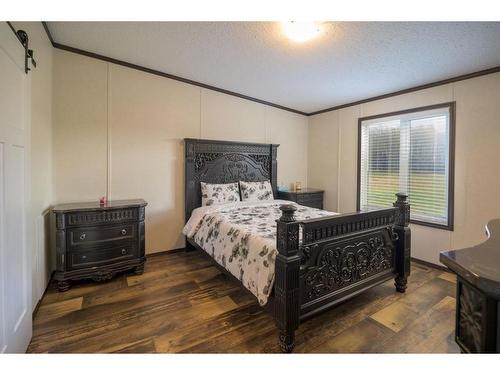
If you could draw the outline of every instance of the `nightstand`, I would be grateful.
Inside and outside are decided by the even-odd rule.
[[[323,200],[324,190],[315,189],[311,188],[304,188],[300,190],[278,191],[278,199],[293,201],[301,205],[316,208],[323,209]]]
[[[52,242],[55,247],[56,267],[54,278],[58,283],[59,292],[69,290],[71,280],[90,278],[96,281],[111,279],[118,272],[132,269],[137,275],[143,272],[145,260],[145,207],[147,203],[141,199],[136,200],[128,200],[110,201],[102,206],[98,202],[65,204],[57,205],[52,209],[51,220]]]

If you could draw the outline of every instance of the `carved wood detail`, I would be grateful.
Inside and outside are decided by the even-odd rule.
[[[114,271],[98,271],[92,276],[92,280],[99,282],[108,280],[112,278],[116,275],[116,272]]]
[[[215,154],[196,154],[194,159],[195,173],[195,177],[196,181],[200,181],[214,183],[227,183],[241,181],[255,181],[270,180],[270,175],[271,165],[269,162],[269,157],[264,155],[224,154],[213,153]],[[207,164],[211,165],[211,171],[219,169],[222,172],[216,175],[207,173]]]
[[[195,169],[197,172],[203,169],[205,166],[207,162],[211,162],[217,159],[223,155],[220,153],[197,153],[194,158],[194,161]]]
[[[396,269],[395,286],[397,291],[401,293],[405,293],[407,286],[407,282],[411,269],[410,261],[411,257],[411,232],[409,227],[410,215],[410,206],[407,201],[407,195],[403,193],[396,193],[397,201],[392,205],[396,208],[395,221],[393,229],[396,245],[398,249],[396,256]]]
[[[395,215],[395,224],[399,226],[404,227],[408,226],[410,221],[410,206],[407,202],[407,195],[402,193],[397,194],[397,201],[392,205],[398,209]]]
[[[131,220],[138,220],[138,208],[131,208],[129,209],[125,209],[104,211],[88,212],[83,212],[69,213],[65,215],[66,219],[67,225],[74,226],[94,224],[109,223],[120,221]]]
[[[396,209],[387,209],[359,214],[352,214],[333,216],[328,219],[321,219],[309,220],[303,225],[304,241],[305,244],[312,243],[334,237],[344,236],[354,232],[362,231],[372,229],[383,226],[391,226],[395,221]]]
[[[464,283],[461,283],[459,288],[460,292],[458,297],[459,299],[458,303],[459,311],[457,315],[458,337],[462,344],[466,346],[470,352],[477,353],[482,353],[482,339],[483,331],[482,326],[484,310],[484,298],[480,293],[476,292],[473,288],[468,286]]]
[[[275,295],[274,304],[274,313],[276,320],[276,324],[280,332],[279,337],[279,343],[280,347],[283,352],[292,352],[294,344],[295,331],[299,325],[300,315],[300,256],[298,255],[299,237],[299,227],[298,223],[293,221],[296,207],[289,205],[282,205],[280,208],[282,212],[282,216],[277,221],[277,235],[278,233],[277,246],[278,254],[276,258],[275,269],[275,284],[274,291]]]
[[[268,144],[262,144],[240,143],[220,141],[200,140],[196,140],[186,139],[186,141],[199,141],[194,143],[190,142],[190,144],[194,146],[193,154],[206,153],[233,153],[254,154],[269,155],[270,152]]]
[[[336,290],[357,282],[380,272],[394,267],[394,247],[387,227],[384,231],[378,231],[371,233],[363,238],[356,238],[336,244],[335,243],[324,246],[317,255],[315,264],[303,269],[304,290],[302,303],[308,302]],[[302,263],[307,263],[303,258]]]
[[[229,183],[242,181],[257,181],[270,180],[273,188],[273,193],[277,196],[276,150],[278,145],[266,144],[241,143],[195,139],[185,139],[186,154],[185,173],[186,200],[185,205],[186,214],[184,219],[188,220],[193,209],[201,206],[201,191],[199,182],[216,183]]]

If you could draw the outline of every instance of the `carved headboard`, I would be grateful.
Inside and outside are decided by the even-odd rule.
[[[193,209],[201,206],[201,189],[200,182],[215,183],[228,183],[241,181],[256,181],[271,180],[274,196],[277,197],[277,149],[279,145],[272,144],[247,143],[185,138],[185,221],[189,219]]]

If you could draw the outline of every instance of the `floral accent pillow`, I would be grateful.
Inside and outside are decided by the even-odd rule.
[[[269,180],[265,181],[255,182],[247,182],[241,181],[239,182],[240,186],[242,201],[261,201],[272,200],[274,199],[273,192],[271,184]]]
[[[240,201],[239,190],[237,182],[233,183],[223,184],[213,184],[201,182],[202,206],[208,206],[227,203],[232,203]]]

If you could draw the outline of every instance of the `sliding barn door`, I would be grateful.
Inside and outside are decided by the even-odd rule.
[[[29,153],[30,109],[30,88],[29,75],[25,74],[24,49],[14,33],[7,23],[0,21],[0,352],[25,352],[31,338],[32,326],[31,290],[32,286],[29,219],[30,193]]]

